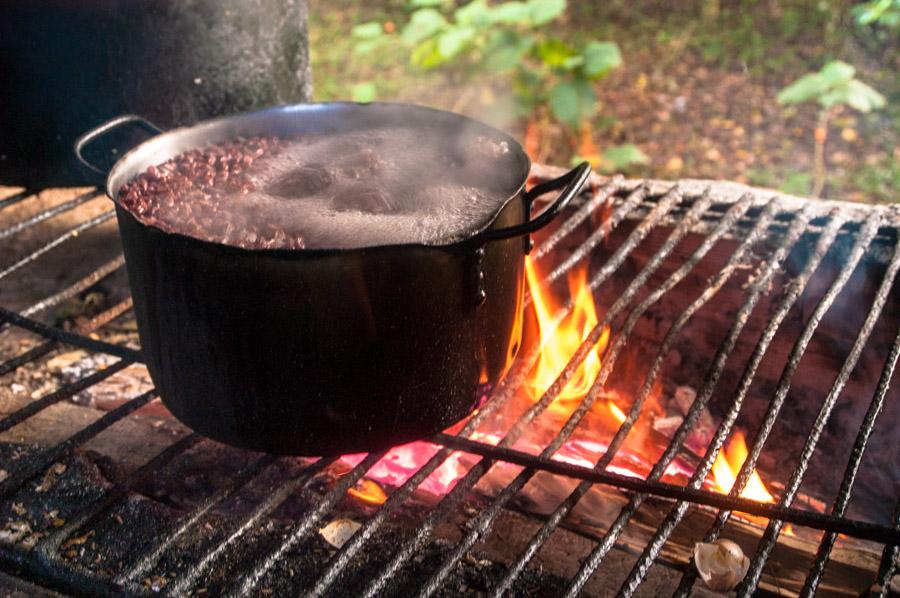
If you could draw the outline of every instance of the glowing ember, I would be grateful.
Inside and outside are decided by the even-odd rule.
[[[561,373],[577,349],[599,322],[592,293],[587,283],[587,266],[573,270],[568,279],[570,296],[573,304],[572,313],[556,327],[553,316],[560,308],[546,292],[540,288],[538,276],[531,260],[526,257],[526,276],[537,320],[541,346],[541,351],[538,363],[526,382],[526,389],[533,400],[537,401]],[[587,393],[601,369],[601,355],[608,343],[610,329],[606,326],[599,341],[588,354],[566,386],[549,408],[550,412],[568,417]]]
[[[497,411],[488,417],[470,437],[482,443],[497,445],[513,426],[513,422],[546,392],[599,323],[598,312],[589,286],[586,267],[573,271],[568,280],[572,309],[567,317],[558,322],[555,317],[564,302],[540,287],[534,264],[526,259],[526,275],[533,303],[541,352],[520,391]],[[514,449],[533,454],[539,454],[558,433],[562,424],[582,402],[601,371],[603,355],[609,341],[610,331],[606,326],[565,387],[547,410],[548,417],[537,417],[512,445]],[[629,400],[614,390],[605,390],[598,397],[576,432],[552,455],[553,459],[592,469],[608,448],[612,434],[624,423]],[[441,450],[437,445],[419,441],[396,447],[367,472],[367,477],[350,494],[361,501],[380,505],[387,498],[382,488],[397,488],[412,477]],[[606,470],[622,475],[642,478],[647,476],[668,438],[650,429],[648,412],[665,412],[651,397],[633,431]],[[481,457],[462,452],[452,452],[418,487],[418,492],[439,496],[446,495]],[[748,454],[742,436],[737,436],[720,455],[714,466],[715,488],[726,494],[734,484],[735,475]],[[542,476],[525,491],[538,509],[552,510],[566,491],[565,480],[551,476]],[[493,466],[476,487],[478,491],[492,495],[506,486],[522,467],[499,461]],[[693,467],[678,457],[669,464],[662,479],[674,483],[685,482],[693,472]],[[774,502],[756,472],[742,496]],[[352,467],[361,462],[365,454],[343,456],[341,462]],[[458,434],[462,424],[449,428],[448,433]],[[594,517],[592,511],[581,516]]]
[[[381,505],[387,500],[387,496],[377,482],[369,479],[362,479],[357,483],[356,488],[351,488],[347,493],[365,503],[376,505]]]
[[[737,474],[747,457],[748,452],[743,433],[737,429],[728,445],[719,452],[712,468],[714,488],[725,495],[730,492],[736,481]],[[740,496],[761,502],[774,503],[775,499],[769,492],[755,469]]]

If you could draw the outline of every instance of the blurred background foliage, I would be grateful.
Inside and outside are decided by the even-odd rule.
[[[347,0],[311,0],[310,29],[316,99],[393,100],[421,103],[465,113],[518,135],[534,159],[562,165],[586,157],[601,171],[643,176],[731,179],[799,194],[869,202],[900,201],[900,0],[853,2],[845,0],[521,0],[371,0],[364,4]]]

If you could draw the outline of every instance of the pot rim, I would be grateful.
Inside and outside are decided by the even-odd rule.
[[[131,216],[138,224],[165,235],[169,235],[209,246],[247,254],[281,256],[343,254],[395,248],[448,249],[479,241],[479,237],[493,226],[499,216],[509,203],[522,194],[530,175],[531,161],[521,144],[511,135],[475,119],[453,112],[406,102],[375,102],[365,103],[344,101],[282,105],[205,120],[193,125],[178,127],[153,136],[130,149],[117,160],[106,177],[105,186],[106,193],[119,209]],[[462,237],[430,243],[413,242],[399,243],[382,243],[349,248],[323,247],[293,249],[283,248],[248,248],[199,238],[182,233],[169,231],[145,222],[118,201],[117,194],[122,187],[148,168],[185,151],[204,146],[198,145],[183,149],[159,162],[147,163],[147,158],[158,152],[160,148],[183,138],[189,133],[193,136],[209,137],[255,121],[266,122],[267,118],[287,118],[293,114],[304,114],[327,110],[341,111],[364,108],[368,106],[389,110],[410,110],[424,114],[431,113],[479,127],[509,144],[523,170],[520,181],[513,192],[498,204],[494,213],[476,228],[464,232]],[[209,141],[215,143],[240,135],[231,135]]]

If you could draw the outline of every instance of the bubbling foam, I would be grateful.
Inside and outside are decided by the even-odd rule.
[[[187,152],[145,172],[120,190],[119,201],[145,223],[207,240],[249,248],[349,248],[410,243],[432,245],[449,244],[466,238],[487,226],[522,183],[519,158],[508,144],[467,129],[442,137],[412,128],[388,127],[287,139],[250,138]]]

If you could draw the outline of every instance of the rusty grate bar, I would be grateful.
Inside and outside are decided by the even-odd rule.
[[[4,239],[60,214],[75,208],[102,195],[101,191],[94,189],[32,216],[0,231],[0,240]]]
[[[865,415],[861,428],[856,437],[841,485],[831,511],[832,516],[841,517],[845,514],[865,449],[878,417],[881,413],[900,352],[900,331],[898,331],[886,361],[875,392]],[[828,532],[821,540],[815,560],[800,595],[805,598],[813,596],[824,573],[826,564],[837,537],[836,533]]]
[[[59,342],[52,340],[35,346],[21,354],[0,364],[0,377],[47,354],[57,348]],[[129,297],[94,317],[86,323],[77,327],[75,331],[81,334],[87,334],[102,327],[131,309],[133,300]]]
[[[9,323],[37,334],[54,341],[75,346],[92,351],[107,354],[134,361],[141,362],[143,358],[140,352],[125,346],[108,343],[45,325],[39,322],[21,316],[13,312],[0,307],[0,320],[4,320]]]
[[[464,555],[489,529],[494,519],[505,505],[523,488],[536,472],[530,467],[519,474],[476,519],[470,530],[454,549],[422,591],[422,595],[432,594]],[[612,318],[628,305],[651,276],[702,215],[710,207],[711,201],[707,191],[691,206],[690,210],[624,293],[613,305],[595,330],[601,331]],[[626,344],[630,328],[621,330],[604,358],[601,370],[593,384],[600,392],[613,368],[620,350]],[[540,456],[548,458],[560,448],[581,420],[580,415],[576,421],[570,420],[550,445],[545,448]],[[740,202],[735,205],[731,218],[722,221],[726,225],[733,222],[747,207],[746,203]],[[588,403],[587,411],[599,393],[589,393],[582,403]],[[579,365],[584,359],[579,350],[572,358]],[[673,286],[681,279],[670,276],[665,284]],[[690,270],[684,269],[674,274],[685,274]],[[720,235],[725,233],[724,224],[720,229]],[[695,264],[702,257],[695,254]],[[656,300],[663,295],[657,292]],[[564,388],[564,382],[559,389]]]
[[[173,531],[169,533],[157,544],[152,547],[116,578],[116,582],[124,586],[132,584],[153,567],[174,544],[181,537],[198,523],[200,519],[216,506],[221,504],[278,460],[278,456],[266,455],[261,457],[238,472],[228,484],[202,502],[198,507],[178,521]]]
[[[506,379],[495,390],[493,400],[485,405],[470,419],[457,436],[438,435],[431,440],[443,448],[400,487],[394,490],[388,499],[328,563],[311,589],[311,596],[326,593],[344,573],[353,556],[363,550],[383,523],[455,449],[482,457],[442,500],[395,555],[381,575],[373,579],[366,589],[366,595],[373,595],[384,590],[394,574],[405,564],[401,559],[424,546],[436,524],[456,509],[464,497],[495,462],[502,461],[523,466],[529,474],[525,481],[537,471],[545,471],[583,481],[576,490],[557,510],[533,538],[528,547],[508,570],[495,595],[499,595],[508,588],[577,501],[593,484],[599,483],[625,489],[636,493],[631,500],[651,494],[697,504],[706,504],[721,509],[718,522],[725,513],[725,521],[733,509],[770,518],[773,522],[786,521],[825,530],[830,534],[843,533],[857,537],[871,539],[887,545],[879,579],[888,582],[893,574],[895,546],[900,543],[900,530],[845,518],[836,508],[845,492],[843,484],[832,513],[826,515],[797,509],[788,504],[768,505],[740,498],[737,494],[724,495],[702,489],[695,481],[685,487],[662,482],[653,474],[659,468],[664,469],[663,461],[673,459],[687,433],[696,422],[699,411],[692,410],[647,480],[619,476],[605,469],[640,414],[641,406],[661,368],[662,359],[655,361],[641,393],[633,405],[625,424],[619,429],[608,450],[594,468],[574,466],[550,458],[577,427],[594,402],[598,398],[629,333],[643,313],[666,293],[693,268],[722,236],[745,216],[749,217],[750,226],[744,220],[739,226],[753,230],[742,231],[741,244],[731,257],[723,270],[707,283],[707,288],[670,328],[659,353],[673,342],[674,338],[695,312],[718,292],[733,273],[749,266],[752,246],[762,238],[767,231],[781,237],[775,256],[766,256],[770,261],[761,265],[747,290],[746,315],[750,314],[768,278],[791,246],[797,242],[804,229],[809,234],[818,234],[817,249],[831,243],[840,230],[839,217],[823,218],[818,214],[804,214],[799,218],[784,211],[787,206],[777,199],[762,204],[751,194],[723,203],[713,204],[714,199],[708,192],[692,191],[670,185],[663,190],[647,182],[623,181],[617,178],[594,182],[591,197],[533,251],[533,260],[544,258],[564,239],[599,210],[610,210],[604,226],[598,226],[567,260],[554,268],[541,284],[545,286],[557,280],[578,264],[592,257],[594,249],[622,222],[628,219],[634,220],[639,207],[650,209],[640,215],[637,224],[624,242],[589,280],[590,289],[595,290],[610,278],[654,228],[663,225],[675,227],[664,243],[605,315],[603,320],[582,344],[558,378],[542,397],[512,425],[500,445],[494,446],[468,438],[486,419],[515,394],[529,370],[535,363],[539,353],[533,347],[521,356]],[[594,345],[599,341],[606,325],[618,314],[625,310],[656,269],[690,229],[700,220],[711,224],[702,243],[686,261],[643,301],[629,312],[622,329],[607,351],[600,374],[588,394],[550,445],[538,456],[512,450],[511,446],[533,420],[558,396]],[[99,578],[97,573],[87,570],[66,570],[73,565],[55,561],[55,546],[71,532],[88,526],[125,494],[128,486],[114,490],[40,545],[37,558],[44,560],[42,567],[30,570],[50,572],[53,579],[80,582],[102,594],[115,594],[123,588],[135,593],[147,593],[135,581],[144,573],[149,571],[174,544],[176,540],[198,523],[204,513],[254,479],[267,467],[276,461],[276,457],[263,457],[242,470],[228,486],[220,489],[185,516],[153,546],[126,567],[115,580]],[[27,317],[68,298],[62,295],[68,292],[73,296],[94,284],[85,282],[102,270],[101,278],[122,266],[119,257],[65,290],[50,297],[19,314],[0,308],[0,321],[34,332],[45,337],[48,341],[0,365],[0,376],[47,353],[61,342],[121,357],[113,367],[140,361],[140,353],[127,348],[90,339],[43,325]],[[294,492],[301,488],[320,471],[332,463],[335,459],[322,459],[307,467],[288,482],[276,485],[264,501],[255,506],[250,515],[238,521],[225,540],[197,557],[197,562],[165,589],[166,595],[180,595],[190,592],[218,562],[231,553],[253,525],[269,514]],[[285,541],[270,553],[260,558],[232,587],[232,595],[252,594],[257,585],[286,553],[310,537],[316,525],[366,472],[381,459],[382,453],[369,455],[327,492],[325,498],[293,525]],[[54,460],[79,446],[104,429],[128,416],[154,398],[151,391],[114,410],[58,445],[39,454],[0,485],[0,494],[6,495],[51,464]],[[477,540],[490,530],[491,522],[517,490],[508,488],[492,498],[488,509],[469,521],[471,526],[421,589],[421,594],[430,595],[437,590],[458,561]],[[722,345],[694,406],[703,399],[708,400],[743,325],[735,325]],[[165,449],[139,470],[143,476],[164,470],[167,463],[181,454],[190,440],[183,439]],[[62,242],[77,235],[80,229],[92,221],[86,221],[0,273],[0,278],[33,261]],[[16,412],[0,423],[1,427],[14,417],[22,421],[44,408],[65,398],[52,394],[37,400],[32,413],[26,411]],[[867,222],[854,238],[854,250],[866,247],[878,231],[878,226]],[[657,560],[658,550],[665,541],[662,530],[645,550],[638,565],[647,564]],[[92,329],[101,326],[132,306],[120,304],[89,323]],[[819,310],[824,303],[830,305],[841,288],[832,293],[834,283],[807,324],[817,323],[827,309]],[[720,425],[714,445],[723,443],[733,421],[726,417]],[[637,566],[622,591],[629,596],[642,577]],[[611,548],[620,530],[612,537],[618,519],[591,556],[608,543]],[[572,308],[570,301],[553,317],[557,325],[561,322]],[[871,430],[866,423],[856,440],[863,448]],[[701,465],[713,459],[719,447],[713,445],[707,452]],[[758,361],[748,366],[742,379],[751,380]],[[594,569],[588,571],[590,560],[580,571],[585,583]],[[877,416],[877,392],[869,411],[876,410],[870,421],[872,427]],[[804,284],[788,287],[789,295],[801,293]],[[73,384],[88,387],[94,382],[86,382],[100,371]],[[845,499],[849,499],[853,481],[844,476],[847,487]],[[897,252],[894,252],[889,270],[896,274]],[[760,357],[768,341],[761,339],[757,347]],[[689,579],[693,568],[689,567],[682,579],[683,584]],[[895,341],[892,352],[894,362],[900,349]],[[797,356],[798,362],[808,342],[806,337]],[[803,273],[814,271],[816,267],[807,262]],[[890,382],[888,374],[882,394],[882,401]],[[732,407],[735,414],[740,407],[740,397]],[[859,466],[851,459],[847,472]],[[772,335],[779,325],[768,322]],[[76,392],[67,386],[56,393]],[[702,477],[698,469],[693,477],[702,482]],[[820,548],[822,554],[828,537],[827,533]],[[758,457],[758,452],[748,458],[745,469],[752,459]],[[804,274],[800,274],[792,284],[802,281]],[[845,264],[841,272],[854,269]],[[571,588],[579,589],[578,582],[578,577]],[[784,314],[778,311],[775,319],[783,318]],[[786,393],[792,371],[787,376]],[[620,527],[627,525],[629,514]],[[822,561],[822,569],[827,559],[826,554]],[[10,557],[3,550],[4,560]],[[601,554],[594,567],[603,559]],[[815,227],[806,221],[816,221]],[[775,409],[772,421],[778,416]],[[809,573],[812,580],[815,569]],[[777,392],[773,404],[779,399]],[[790,362],[785,371],[791,369]],[[785,298],[779,310],[785,305]],[[118,311],[115,315],[107,312]]]
[[[655,291],[631,311],[606,360],[614,366],[619,345],[625,345],[620,339],[626,338],[642,314],[680,281],[706,254],[720,237],[719,228],[728,230],[746,209],[741,203],[749,199],[745,196],[726,215],[719,227],[710,234],[692,256]],[[492,595],[500,596],[508,589],[570,511],[591,487],[591,483],[584,481],[556,508],[541,528],[532,538],[526,548],[509,568]],[[771,201],[761,215],[755,227],[748,236],[738,247],[718,276],[698,299],[682,313],[680,320],[673,326],[667,338],[671,341],[691,316],[715,294],[741,263],[745,261],[753,244],[761,237],[774,215],[776,202]],[[653,373],[648,379],[610,443],[606,451],[592,470],[602,473],[615,456],[637,419],[652,387]],[[665,341],[659,351],[654,372],[661,365],[663,357],[668,351]]]
[[[832,245],[844,221],[836,210],[831,219],[819,237],[814,250],[801,273],[787,286],[788,290],[775,312],[770,318],[742,375],[735,398],[721,422],[701,461],[690,478],[688,486],[697,490],[701,487],[735,422],[755,376],[757,369],[788,312],[804,291],[809,281]],[[687,512],[690,503],[681,500],[668,514],[636,563],[623,584],[621,592],[626,596],[633,594],[649,570],[666,541]],[[845,262],[835,283],[840,292],[877,232],[881,221],[880,214],[869,218],[856,238],[851,254]]]
[[[23,267],[35,261],[43,255],[65,242],[76,237],[81,233],[96,227],[112,219],[115,215],[115,210],[109,210],[76,226],[55,238],[30,254],[21,259],[0,272],[0,280],[8,276]]]
[[[9,478],[0,483],[0,497],[5,498],[46,469],[55,461],[66,455],[112,425],[144,406],[157,397],[155,389],[132,399],[123,405],[110,411],[100,418],[61,443],[43,451],[24,466],[12,473]]]
[[[900,530],[860,520],[832,516],[812,511],[756,501],[664,482],[643,479],[568,463],[564,461],[534,455],[510,448],[486,444],[478,441],[442,433],[433,437],[434,441],[444,446],[493,459],[589,482],[593,484],[604,484],[643,494],[652,487],[652,493],[661,497],[689,501],[718,508],[729,508],[725,505],[732,505],[734,510],[772,519],[782,518],[806,527],[834,531],[885,544],[900,541]]]
[[[781,504],[789,506],[798,491],[806,470],[835,403],[841,394],[863,350],[887,300],[900,265],[900,251],[896,249],[873,302],[871,309],[856,339],[852,348],[834,382],[832,388],[822,405],[801,453],[798,466],[791,477],[780,500]],[[737,592],[739,596],[746,597],[754,593],[762,575],[762,570],[782,528],[784,522],[779,520],[771,520],[768,525],[751,563],[748,573]]]
[[[419,527],[414,535],[393,557],[384,571],[371,582],[364,592],[368,597],[378,594],[414,552],[422,548],[439,522],[445,518],[493,464],[490,460],[483,460],[471,468],[464,477],[457,481],[453,489],[447,494]],[[615,314],[611,308],[572,357],[558,378],[537,402],[532,405],[509,430],[499,446],[510,446],[519,438],[525,427],[556,398],[576,371],[591,348],[598,342],[605,327]],[[609,260],[590,280],[591,289],[595,289],[607,279],[614,270],[608,267],[612,262],[618,267],[645,237],[660,219],[681,201],[681,195],[674,185],[640,224],[634,230]],[[557,437],[559,445],[569,436],[593,403],[589,396],[582,403]],[[617,301],[619,311],[635,295],[648,277],[649,273],[642,279],[635,279],[623,296],[624,300]],[[570,261],[569,269],[578,262]],[[580,253],[580,248],[572,254]],[[555,452],[558,446],[550,451]]]
[[[893,543],[885,546],[876,579],[875,584],[878,598],[885,598],[888,594],[892,580],[896,573],[898,568],[898,559],[900,559],[900,543]],[[893,526],[895,530],[900,531],[900,500],[895,505],[893,516]]]
[[[202,437],[194,433],[190,433],[168,446],[128,476],[125,481],[108,492],[95,503],[49,535],[42,539],[36,548],[46,556],[55,557],[58,550],[63,543],[80,529],[91,523],[125,497],[136,483],[152,475],[158,475],[160,470],[201,441]]]
[[[751,446],[749,453],[738,474],[729,496],[739,496],[748,482],[767,439],[777,419],[791,386],[793,376],[817,327],[852,274],[845,269],[837,277],[814,310],[793,347],[781,375],[778,386],[768,407],[759,431]],[[702,541],[711,542],[715,540],[730,518],[731,512],[727,510],[719,512],[715,521]],[[689,567],[684,574],[675,595],[679,597],[685,597],[689,594],[697,575],[695,568]]]
[[[31,190],[26,189],[22,191],[2,199],[0,199],[0,210],[7,208],[35,195],[35,192]]]
[[[799,214],[791,223],[787,233],[770,259],[762,264],[749,285],[747,298],[738,312],[726,337],[719,347],[700,390],[684,419],[663,454],[651,470],[648,481],[657,481],[677,454],[690,431],[698,420],[701,412],[711,398],[715,387],[742,330],[760,297],[780,265],[806,229],[809,217],[808,210]],[[607,532],[605,540],[594,549],[584,562],[566,592],[569,597],[579,593],[595,571],[647,496],[638,494],[633,496]]]
[[[116,271],[124,265],[124,255],[120,254],[119,256],[107,262],[65,289],[42,300],[34,304],[21,312],[19,313],[24,317],[31,317],[38,313],[56,306],[82,292],[89,288]]]
[[[111,377],[134,362],[122,359],[101,370],[97,371],[74,382],[66,385],[55,391],[31,402],[6,417],[0,421],[0,432],[4,432],[49,407],[55,404],[72,397],[103,380]]]

